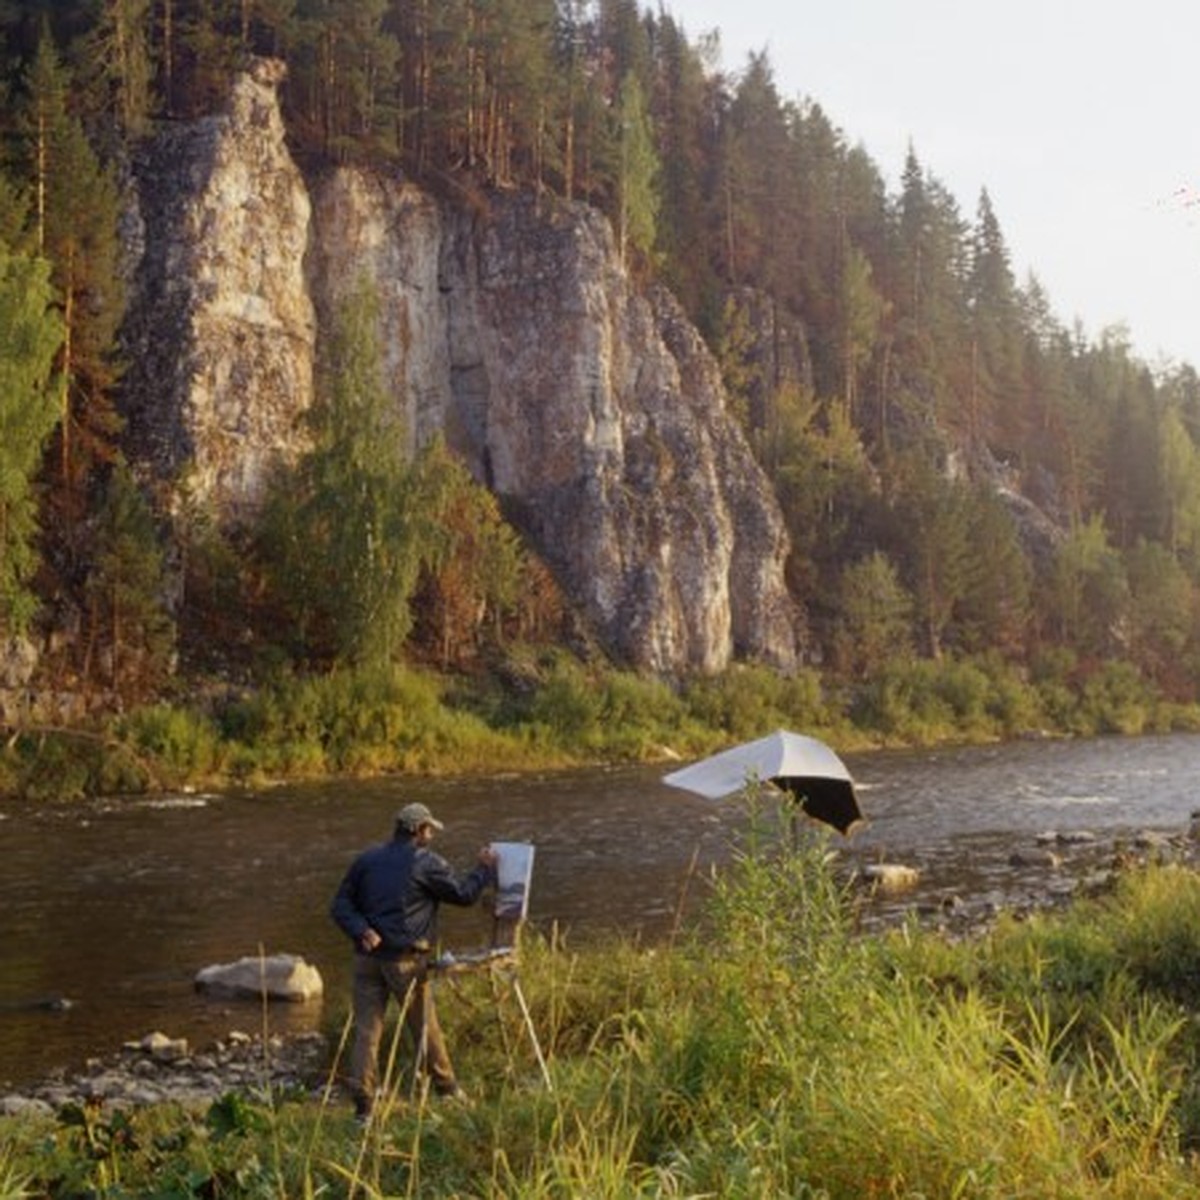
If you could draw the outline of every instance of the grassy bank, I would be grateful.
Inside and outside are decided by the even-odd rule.
[[[73,729],[37,727],[13,734],[0,750],[0,793],[59,798],[194,786],[223,786],[291,779],[395,773],[470,773],[686,758],[781,727],[806,730],[844,750],[882,745],[922,745],[1044,735],[1136,734],[1200,728],[1200,705],[1167,701],[1127,664],[1106,663],[1083,667],[1070,657],[1050,658],[1029,673],[996,658],[897,663],[856,687],[840,686],[809,670],[786,678],[763,668],[739,667],[719,676],[678,685],[602,667],[586,668],[565,654],[513,656],[493,673],[463,679],[403,668],[302,677],[286,674],[253,691],[195,685],[177,698]]]
[[[912,928],[885,936],[856,937],[851,899],[839,891],[819,841],[783,861],[749,852],[714,885],[703,932],[651,951],[620,943],[576,953],[565,945],[528,945],[521,976],[554,1084],[547,1089],[511,1002],[494,1002],[484,978],[468,976],[442,1006],[462,1076],[476,1096],[472,1108],[442,1107],[411,1098],[399,1077],[382,1121],[363,1132],[352,1123],[344,1100],[318,1095],[228,1097],[202,1115],[157,1108],[126,1118],[96,1113],[0,1122],[0,1196],[455,1196],[548,1198],[665,1196],[992,1197],[1177,1197],[1200,1194],[1200,1094],[1194,1081],[1200,1034],[1192,1012],[1200,969],[1200,878],[1180,868],[1157,867],[1124,877],[1112,894],[1025,922],[1003,922],[979,941],[955,945]]]

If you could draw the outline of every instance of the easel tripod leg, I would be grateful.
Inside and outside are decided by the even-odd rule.
[[[538,1063],[548,1090],[553,1091],[553,1083],[546,1063],[529,1009],[517,976],[513,974],[510,979],[511,985],[516,996],[533,1046]]]

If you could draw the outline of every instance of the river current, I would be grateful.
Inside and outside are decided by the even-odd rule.
[[[391,816],[403,802],[420,798],[447,824],[437,848],[462,867],[490,840],[529,841],[537,847],[529,922],[542,932],[556,929],[576,944],[616,931],[658,941],[697,918],[708,872],[719,870],[745,829],[746,809],[735,801],[709,802],[661,784],[663,766],[449,780],[392,779],[285,786],[259,792],[113,799],[71,805],[0,803],[0,1083],[20,1084],[157,1029],[202,1045],[234,1028],[256,1029],[264,1019],[257,1005],[214,1001],[193,990],[199,968],[261,952],[299,954],[321,969],[329,1002],[348,991],[349,949],[327,917],[328,902],[355,851],[390,834]],[[1088,833],[1109,844],[1144,833],[1183,834],[1200,802],[1200,735],[1023,742],[986,747],[845,755],[868,823],[847,839],[828,835],[846,867],[884,861],[920,868],[920,888],[890,906],[936,905],[950,896],[987,896],[997,906],[1020,902],[1024,892],[1043,883],[1014,868],[1014,856],[1058,833],[1065,841]],[[442,938],[451,949],[483,946],[490,930],[479,908],[443,911]],[[276,1005],[268,1015],[272,1030],[301,1029],[320,1021],[320,1005]],[[70,1006],[39,1007],[63,996]]]

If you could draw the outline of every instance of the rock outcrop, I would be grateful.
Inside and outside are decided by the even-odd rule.
[[[160,138],[138,161],[132,312],[125,337],[133,366],[127,384],[131,453],[174,493],[212,505],[224,523],[251,520],[267,470],[304,450],[298,418],[312,401],[315,358],[344,297],[365,283],[378,301],[382,370],[414,449],[439,431],[504,505],[611,653],[635,667],[669,674],[718,671],[735,659],[755,659],[787,670],[796,664],[804,629],[783,580],[788,541],[776,500],[726,404],[717,365],[675,301],[664,290],[639,291],[621,267],[607,221],[593,208],[522,195],[490,193],[456,205],[383,172],[341,167],[306,184],[286,151],[269,62],[238,81],[228,114]]]
[[[263,60],[235,82],[227,113],[171,129],[145,146],[135,162],[127,240],[132,260],[130,311],[122,333],[128,366],[124,394],[131,457],[155,479],[166,482],[177,505],[187,500],[235,522],[250,518],[260,501],[266,476],[278,462],[296,458],[305,442],[297,419],[312,402],[316,325],[302,270],[310,232],[311,203],[302,176],[288,151],[276,91],[283,65]]]

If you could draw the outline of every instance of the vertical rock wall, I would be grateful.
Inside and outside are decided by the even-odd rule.
[[[133,227],[136,231],[130,311],[123,334],[128,367],[124,393],[131,455],[176,490],[185,484],[193,502],[210,506],[229,522],[250,518],[259,502],[266,474],[278,461],[294,458],[304,444],[299,417],[311,404],[316,330],[312,302],[302,274],[312,210],[307,188],[287,148],[276,92],[282,67],[264,60],[236,81],[226,114],[173,129],[146,147],[134,166]]]
[[[439,430],[504,504],[612,652],[636,667],[667,673],[718,671],[737,656],[793,667],[801,626],[782,579],[787,542],[777,504],[725,403],[717,366],[671,295],[638,291],[618,263],[608,223],[588,207],[505,193],[469,206],[448,205],[385,173],[342,167],[306,185],[287,152],[276,102],[274,65],[264,62],[237,83],[228,114],[161,137],[136,163],[134,302],[125,333],[131,365],[126,390],[130,452],[158,477],[212,505],[227,523],[252,519],[267,469],[303,451],[300,416],[311,402],[318,340],[348,293],[366,281],[378,298],[382,368],[415,448]]]
[[[609,225],[595,210],[516,195],[494,197],[488,212],[455,211],[444,254],[444,282],[451,309],[451,427],[464,435],[460,447],[480,477],[505,500],[612,649],[627,661],[659,671],[719,671],[735,653],[791,667],[796,655],[795,615],[782,581],[786,539],[776,503],[725,404],[716,364],[672,297],[661,289],[646,297],[633,288],[618,261]]]

